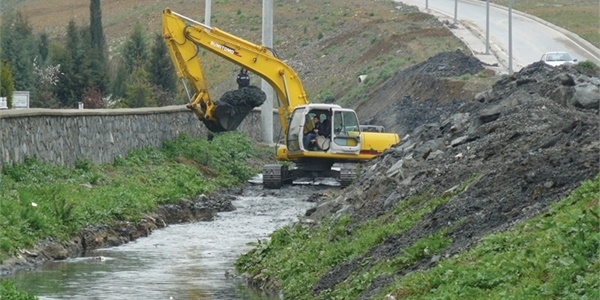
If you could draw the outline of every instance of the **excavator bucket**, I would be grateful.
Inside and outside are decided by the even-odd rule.
[[[217,121],[205,120],[203,122],[211,132],[222,132],[235,130],[252,110],[252,109],[261,105],[266,101],[266,94],[259,88],[255,86],[250,86],[240,89],[226,92],[219,100],[215,102],[215,106],[212,110],[212,116]]]

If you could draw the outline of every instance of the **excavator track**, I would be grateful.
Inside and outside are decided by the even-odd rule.
[[[263,169],[263,188],[268,189],[279,189],[282,187],[283,181],[285,177],[285,167],[281,165],[274,164],[272,165],[265,165]]]
[[[357,178],[356,165],[352,164],[343,164],[340,168],[339,177],[338,181],[339,180],[341,187],[346,187],[350,185]]]

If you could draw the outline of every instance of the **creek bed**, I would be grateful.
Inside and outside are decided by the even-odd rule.
[[[237,209],[231,212],[220,212],[214,221],[172,225],[154,232],[149,236],[118,247],[95,250],[83,257],[46,263],[36,270],[18,272],[11,277],[16,285],[36,295],[41,299],[252,299],[271,299],[248,288],[241,282],[226,275],[234,273],[234,263],[240,254],[251,249],[248,243],[267,238],[271,232],[294,221],[315,203],[304,201],[314,188],[293,186],[277,191],[265,191],[255,186],[250,186],[232,202]]]

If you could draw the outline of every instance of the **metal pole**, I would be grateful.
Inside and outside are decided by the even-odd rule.
[[[429,10],[428,1],[429,0],[426,0],[426,9]]]
[[[458,0],[455,0],[454,13],[454,24],[458,23],[457,22],[457,16],[458,4]]]
[[[213,0],[206,0],[205,5],[205,15],[204,22],[209,28],[211,25],[211,1]]]
[[[489,22],[489,17],[490,7],[489,0],[486,0],[486,50],[485,54],[490,54],[490,46],[489,41],[490,37],[489,28],[490,27]]]
[[[508,60],[509,58],[509,64],[508,69],[509,75],[513,75],[513,69],[512,48],[512,8],[513,0],[509,0],[508,15],[509,20],[508,21],[509,47],[508,52],[509,50]]]
[[[266,93],[266,99],[261,108],[262,139],[266,143],[270,144],[273,143],[273,107],[274,91],[271,85],[263,79],[261,81],[261,89]],[[263,4],[262,34],[262,44],[269,48],[273,48],[273,0],[263,0]]]

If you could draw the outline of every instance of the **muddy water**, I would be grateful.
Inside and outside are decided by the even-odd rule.
[[[234,270],[233,263],[240,254],[250,249],[247,243],[266,238],[275,229],[286,225],[294,221],[314,204],[305,201],[308,187],[289,187],[266,196],[258,187],[250,187],[232,203],[238,208],[232,212],[219,213],[215,221],[174,225],[155,231],[152,235],[122,246],[94,251],[89,256],[58,262],[47,263],[38,270],[18,273],[13,278],[18,286],[37,295],[41,299],[250,299],[272,299],[276,298],[262,295],[247,288],[238,280],[226,277]]]

